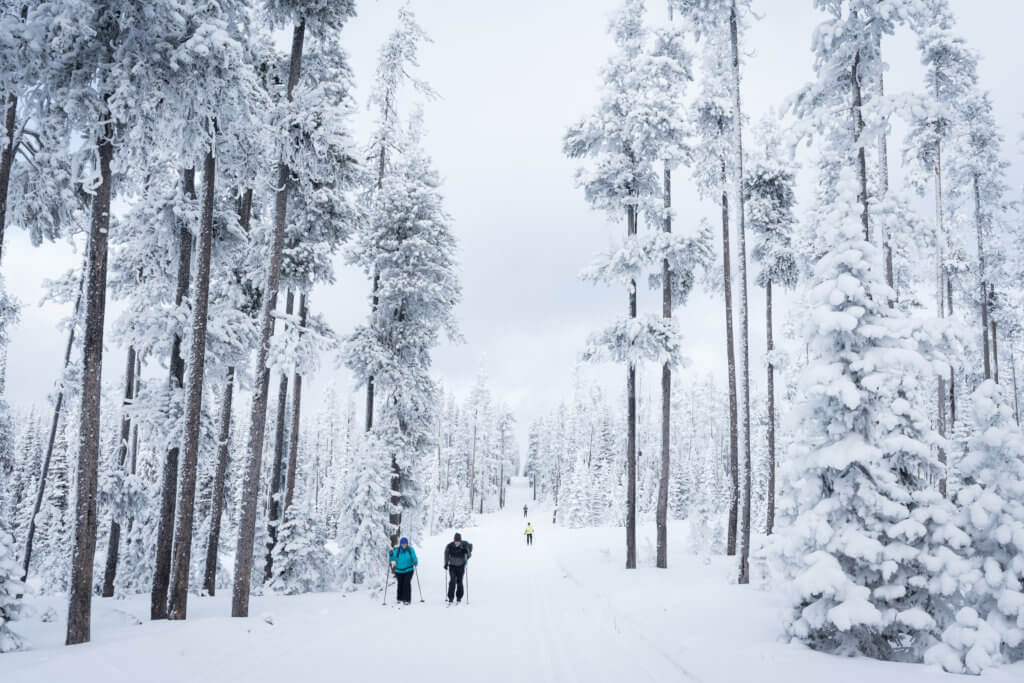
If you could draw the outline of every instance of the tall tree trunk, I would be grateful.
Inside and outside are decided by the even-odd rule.
[[[772,282],[769,278],[766,283],[766,333],[768,361],[767,366],[767,391],[768,431],[767,435],[768,447],[768,463],[769,469],[768,476],[767,501],[766,534],[771,535],[774,529],[775,515],[776,463],[776,430],[774,372],[774,366],[772,359],[774,349],[773,328],[773,313]]]
[[[112,190],[111,164],[113,157],[113,125],[107,121],[104,125],[102,137],[97,141],[99,180],[92,202],[92,214],[88,251],[89,255],[86,298],[79,439],[78,468],[76,483],[76,519],[71,568],[69,606],[66,645],[88,642],[90,638],[91,604],[93,585],[93,571],[97,529],[97,484],[102,384],[101,380],[107,270],[107,248],[110,220],[110,206]]]
[[[214,596],[216,589],[216,578],[222,515],[224,504],[224,492],[227,468],[229,463],[233,396],[236,368],[232,365],[228,370],[221,407],[221,415],[217,464],[214,481],[214,489],[212,494],[211,513],[203,586],[208,595]],[[251,214],[253,190],[249,188],[244,192],[238,207],[240,225],[245,233],[249,234]]]
[[[1017,380],[1016,366],[1014,350],[1014,344],[1011,342],[1010,349],[1010,362],[1014,404],[1014,413],[1015,421],[1018,426],[1020,425],[1020,417],[1019,394]]]
[[[662,365],[661,465],[656,514],[656,567],[667,568],[667,531],[668,497],[670,470],[671,398],[671,368],[667,362]],[[662,261],[663,297],[662,317],[669,321],[672,316],[671,272],[667,258]],[[671,169],[666,161],[663,176],[663,188],[665,212],[663,227],[664,233],[671,233]]]
[[[279,381],[277,417],[274,447],[274,457],[271,471],[269,505],[268,538],[265,557],[264,582],[269,583],[273,578],[273,549],[277,541],[278,529],[282,520],[282,494],[284,486],[285,467],[286,463],[284,458],[285,448],[288,380],[287,374],[282,373]],[[286,315],[291,317],[294,307],[294,294],[289,290],[286,297]]]
[[[367,379],[366,392],[365,417],[365,430],[368,434],[372,429],[374,414],[374,399],[375,385],[374,378],[371,374]],[[373,279],[372,307],[370,311],[375,312],[379,303],[378,291],[379,285],[379,275],[375,273]]]
[[[203,588],[207,595],[214,596],[216,591],[216,578],[222,515],[223,511],[225,482],[230,450],[230,437],[234,383],[236,370],[232,365],[228,370],[222,398],[219,436],[218,441],[218,457],[212,494],[210,526],[209,530],[203,584]]]
[[[992,366],[993,380],[999,384],[999,366],[997,336],[997,322],[994,315],[990,315],[990,324],[991,332],[990,337],[992,356]],[[989,305],[990,309],[994,310],[995,296],[994,285],[990,285],[989,292]]]
[[[636,368],[631,360],[627,360],[627,498],[626,525],[626,569],[636,569],[636,485],[637,481],[636,406]],[[627,238],[634,237],[637,233],[637,215],[636,206],[627,206]],[[637,297],[635,280],[631,280],[629,288],[629,317],[634,320],[637,316]]]
[[[28,525],[23,561],[22,584],[27,580],[33,549],[36,526],[36,518],[40,510],[45,494],[45,489],[64,401],[65,388],[64,384],[66,377],[74,342],[76,326],[78,322],[82,302],[86,276],[89,271],[88,260],[84,263],[79,283],[79,289],[74,306],[66,344],[60,382],[52,416],[47,445],[44,455],[36,495]],[[87,256],[92,254],[87,247]]]
[[[248,617],[250,585],[253,557],[258,489],[261,465],[269,383],[269,372],[266,366],[268,357],[273,318],[273,310],[279,285],[283,245],[287,220],[288,181],[290,174],[288,164],[279,160],[273,237],[271,241],[270,258],[260,317],[261,338],[255,369],[255,391],[251,406],[250,432],[247,446],[248,460],[242,483],[238,539],[235,560],[232,607],[232,617]],[[304,17],[294,28],[291,50],[287,95],[289,102],[300,74],[305,28]]]
[[[979,181],[978,175],[976,173],[972,179],[978,253],[980,292],[979,304],[981,309],[982,339],[984,378],[991,379],[992,375],[989,338],[988,288],[985,269],[986,265],[983,225]]]
[[[888,226],[883,221],[881,227],[881,236],[885,261],[886,277],[887,284],[894,291],[894,296],[889,298],[888,304],[891,309],[896,304],[893,254]],[[887,148],[887,135],[883,133],[879,137],[879,200],[887,195],[889,187],[888,155]],[[879,75],[878,92],[880,98],[884,97],[884,74],[880,71]],[[876,48],[881,59],[881,34],[879,32],[876,43]]]
[[[948,292],[951,297],[951,291],[947,284],[943,250],[945,239],[943,204],[941,127],[937,121],[935,125],[937,138],[936,147],[936,159],[934,172],[936,226],[935,237],[936,243],[937,295],[938,317],[942,318],[945,314],[944,295]],[[937,427],[940,436],[944,437],[947,431],[946,414],[946,403],[948,398],[952,403],[952,385],[948,395],[944,377],[940,375],[937,380]],[[948,455],[940,445],[937,451],[941,474],[939,484],[940,495],[946,497],[948,484],[947,469]],[[951,312],[952,302],[951,298],[948,303]],[[936,97],[938,97],[938,84],[936,84]],[[951,367],[950,381],[953,380]]]
[[[751,526],[751,468],[750,370],[749,355],[749,307],[747,265],[745,242],[745,225],[743,187],[744,180],[742,134],[741,84],[738,41],[738,20],[736,2],[733,0],[730,15],[730,31],[732,55],[735,147],[736,163],[735,193],[737,198],[737,225],[740,291],[740,356],[742,392],[742,422],[744,477],[742,525],[742,547],[740,561],[739,584],[749,584],[749,562]]]
[[[727,532],[727,554],[731,556],[736,554],[738,522],[739,486],[738,472],[739,466],[738,409],[732,297],[731,263],[729,229],[729,214],[728,193],[723,190],[722,197],[723,286],[725,299],[727,359],[730,429],[729,438],[730,502]],[[725,178],[725,165],[723,161],[723,181]]]
[[[162,468],[161,505],[156,544],[156,558],[151,596],[151,620],[167,619],[168,597],[178,481],[179,459],[179,445],[169,449]],[[175,306],[180,307],[189,287],[191,271],[192,234],[187,224],[179,227],[179,248]],[[172,391],[183,389],[184,381],[184,360],[181,354],[181,335],[176,333],[173,339],[170,361],[169,385]],[[190,200],[196,197],[194,167],[184,171],[183,184],[184,196]]]
[[[294,493],[297,464],[297,457],[300,427],[301,409],[302,375],[298,372],[294,372],[293,384],[292,421],[289,437],[289,455],[286,478],[286,487],[283,518],[287,516],[287,512],[292,503]],[[307,300],[306,293],[301,293],[299,299],[300,335],[307,322]]]
[[[136,353],[133,346],[129,346],[126,364],[124,397],[123,404],[125,411],[122,416],[118,463],[121,469],[125,469],[129,448],[129,442],[131,435],[131,419],[126,409],[133,403],[135,383]],[[114,587],[119,554],[120,532],[120,526],[115,512],[112,516],[108,541],[108,545],[102,592],[102,597],[112,597],[114,593]]]
[[[851,72],[851,82],[853,102],[852,109],[856,139],[858,172],[861,189],[859,199],[862,205],[862,212],[861,219],[863,227],[865,240],[871,242],[869,223],[868,179],[865,150],[862,137],[865,126],[862,113],[862,94],[859,73],[859,68],[861,55],[859,49],[855,54]]]
[[[196,263],[196,282],[193,299],[192,335],[189,362],[189,375],[186,387],[184,422],[185,432],[185,445],[178,499],[170,582],[171,591],[168,612],[169,619],[181,620],[186,619],[193,532],[194,510],[205,363],[211,260],[216,165],[212,147],[205,154],[203,175],[204,193]]]
[[[474,414],[474,419],[472,445],[471,455],[470,472],[469,492],[470,494],[469,506],[471,511],[473,509],[475,497],[475,459],[477,439],[477,435],[476,414]]]

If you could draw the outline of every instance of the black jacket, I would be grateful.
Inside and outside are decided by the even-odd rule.
[[[456,546],[454,542],[449,543],[445,549],[444,559],[445,565],[458,566],[464,566],[472,554],[471,545],[464,541],[462,541],[460,546]]]

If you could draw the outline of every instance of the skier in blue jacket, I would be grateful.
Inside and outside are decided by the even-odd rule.
[[[400,603],[411,604],[411,585],[415,568],[418,564],[418,559],[414,549],[410,546],[407,538],[401,537],[399,546],[393,549],[390,556],[390,565],[396,577],[397,587],[397,601]]]

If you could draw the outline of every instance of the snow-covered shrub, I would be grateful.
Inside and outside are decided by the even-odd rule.
[[[277,542],[273,550],[274,575],[271,586],[274,591],[290,595],[330,590],[335,586],[336,570],[334,557],[326,547],[326,528],[322,523],[302,513],[289,511],[289,517],[279,530]]]

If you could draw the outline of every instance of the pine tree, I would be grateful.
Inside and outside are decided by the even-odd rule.
[[[18,620],[22,606],[19,597],[23,590],[22,585],[18,578],[20,570],[15,560],[14,539],[7,530],[4,520],[0,517],[0,654],[19,649],[22,645],[22,640],[9,624]]]
[[[992,380],[982,382],[970,399],[976,432],[968,443],[968,453],[956,463],[964,485],[956,493],[960,521],[971,540],[973,570],[965,605],[956,613],[956,621],[943,631],[941,642],[927,652],[926,661],[939,664],[951,672],[977,674],[989,666],[1024,659],[1024,521],[1024,435],[1017,424],[1005,390]]]
[[[914,403],[932,372],[934,360],[923,354],[921,326],[886,305],[891,292],[885,283],[883,255],[864,238],[855,173],[848,168],[840,174],[835,204],[817,219],[823,243],[831,245],[815,265],[809,291],[807,330],[813,359],[804,372],[802,387],[804,398],[799,410],[801,439],[792,450],[788,481],[793,499],[792,518],[783,536],[782,550],[796,600],[788,632],[816,649],[845,654],[857,653],[884,659],[918,658],[943,625],[945,596],[957,583],[962,565],[959,554],[970,540],[954,523],[948,502],[930,487],[940,468],[931,446],[940,441]]]
[[[768,122],[756,135],[765,142],[765,154],[752,164],[745,181],[744,192],[748,223],[756,237],[752,257],[763,266],[757,278],[757,284],[765,288],[766,300],[767,376],[767,429],[768,451],[767,505],[766,533],[770,535],[774,529],[775,506],[776,445],[776,421],[774,375],[773,301],[772,296],[773,284],[791,288],[797,284],[798,268],[792,245],[793,209],[795,203],[794,174],[779,156],[777,133]]]

